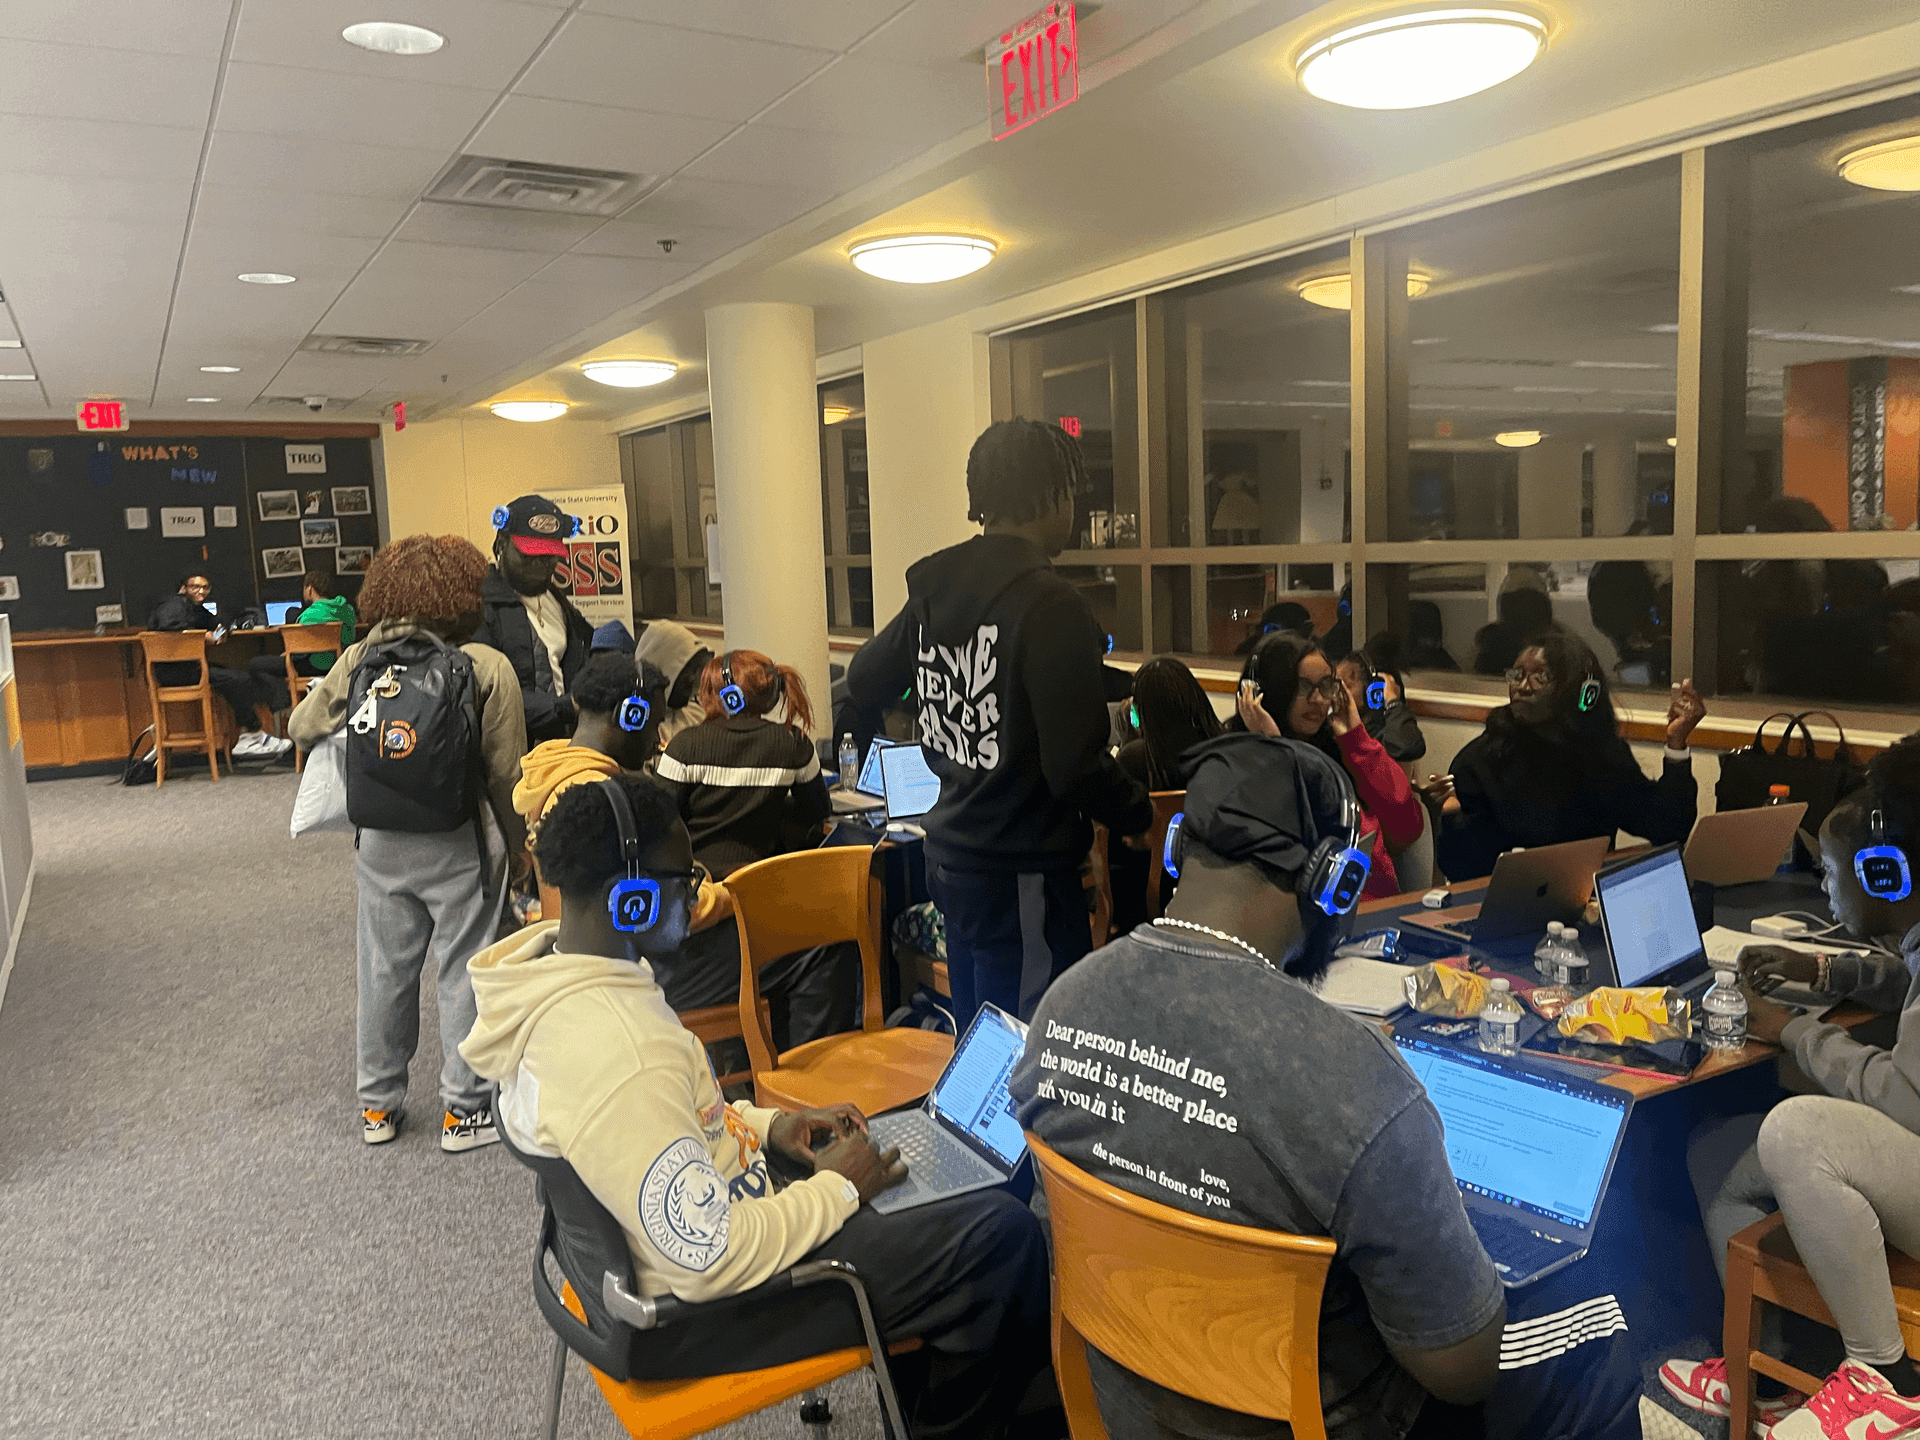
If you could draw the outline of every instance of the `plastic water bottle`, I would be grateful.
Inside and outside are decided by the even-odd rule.
[[[1554,921],[1549,923],[1546,931],[1533,952],[1534,965],[1537,972],[1544,977],[1550,976],[1552,972],[1554,955],[1563,926],[1561,922]]]
[[[1739,1050],[1747,1043],[1748,1006],[1745,994],[1739,989],[1735,971],[1717,968],[1714,982],[1700,1002],[1703,1015],[1702,1038],[1708,1047],[1718,1050]]]
[[[1782,805],[1790,802],[1790,786],[1783,784],[1771,784],[1769,788],[1768,806]],[[1796,865],[1795,837],[1790,834],[1787,840],[1784,854],[1777,869],[1782,870],[1793,870]]]
[[[1510,983],[1504,978],[1494,978],[1490,984],[1490,991],[1479,1018],[1479,1045],[1485,1052],[1501,1055],[1515,1055],[1519,1047],[1518,1029],[1523,1013],[1518,1000],[1512,993]]]
[[[859,753],[851,733],[846,733],[840,738],[837,755],[840,788],[845,791],[853,792],[857,783],[859,767]]]
[[[1561,925],[1558,944],[1553,953],[1549,976],[1554,984],[1571,987],[1582,986],[1587,983],[1589,971],[1589,959],[1577,931],[1571,925]]]

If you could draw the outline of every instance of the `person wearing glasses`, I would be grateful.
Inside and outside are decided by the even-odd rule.
[[[1690,679],[1672,685],[1666,728],[1666,749],[1659,779],[1648,778],[1619,731],[1605,669],[1579,636],[1556,625],[1532,638],[1505,673],[1510,703],[1490,713],[1483,733],[1458,752],[1450,775],[1429,775],[1421,790],[1437,813],[1436,854],[1440,868],[1451,882],[1489,875],[1499,854],[1514,847],[1535,847],[1624,831],[1659,846],[1686,839],[1696,816],[1697,792],[1688,738],[1707,711]]]
[[[1364,815],[1359,845],[1371,855],[1371,870],[1363,893],[1368,899],[1398,894],[1400,886],[1389,851],[1407,846],[1419,839],[1424,825],[1419,802],[1405,773],[1367,729],[1354,700],[1317,643],[1287,630],[1265,635],[1247,658],[1239,687],[1236,718],[1229,727],[1303,742],[1317,748],[1342,766],[1351,778]]]

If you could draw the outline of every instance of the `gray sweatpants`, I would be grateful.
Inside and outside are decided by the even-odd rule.
[[[1836,1320],[1849,1357],[1871,1363],[1891,1363],[1905,1354],[1884,1249],[1888,1243],[1913,1256],[1920,1250],[1920,1137],[1879,1111],[1855,1101],[1826,1096],[1796,1096],[1767,1113],[1710,1122],[1694,1132],[1687,1157],[1710,1245],[1724,1283],[1727,1242],[1740,1230],[1778,1209],[1783,1214],[1799,1255]]]
[[[467,959],[493,941],[504,891],[495,863],[483,866],[471,824],[446,833],[424,834],[362,829],[355,850],[358,887],[358,974],[357,1091],[363,1109],[398,1110],[405,1098],[409,1065],[418,1045],[420,972],[430,955],[437,975],[437,1003],[443,1060],[440,1084],[442,1104],[467,1109],[484,1102],[488,1089],[457,1052],[477,1017]]]

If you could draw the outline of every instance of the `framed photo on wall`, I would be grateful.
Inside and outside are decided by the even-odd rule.
[[[84,550],[68,550],[64,556],[67,585],[68,590],[97,590],[105,588],[104,573],[101,552],[96,549]]]
[[[325,519],[302,519],[301,524],[301,545],[308,548],[333,548],[340,544],[339,521],[329,518]]]
[[[303,548],[296,546],[267,547],[261,551],[264,576],[268,579],[297,579],[305,575],[306,565]]]
[[[257,499],[260,521],[270,521],[296,520],[300,517],[300,499],[298,490],[287,489],[258,492]]]
[[[376,547],[370,546],[338,546],[335,552],[335,572],[336,576],[353,575],[365,575]]]
[[[372,513],[370,488],[363,486],[331,487],[332,508],[336,516],[348,516],[367,515]]]

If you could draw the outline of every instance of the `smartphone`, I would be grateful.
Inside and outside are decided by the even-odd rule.
[[[1256,701],[1260,699],[1263,693],[1262,688],[1257,681],[1251,678],[1242,678],[1239,686],[1240,694],[1247,699]]]

